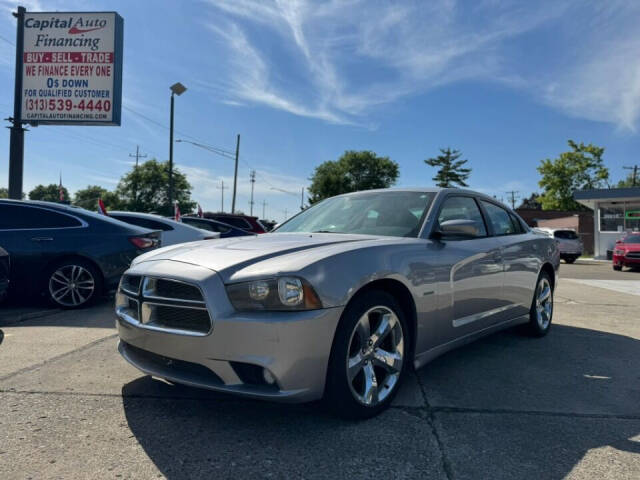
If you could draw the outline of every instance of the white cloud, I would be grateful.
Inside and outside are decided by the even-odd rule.
[[[371,124],[367,117],[377,106],[461,80],[478,79],[497,82],[512,88],[522,89],[541,101],[570,115],[613,123],[623,128],[634,129],[640,113],[640,35],[637,26],[640,16],[638,4],[621,2],[544,2],[486,1],[462,4],[454,0],[439,0],[427,2],[379,2],[364,0],[337,0],[321,3],[304,0],[209,0],[217,18],[206,23],[229,52],[229,78],[202,85],[217,90],[227,103],[258,104],[333,123]],[[546,42],[538,48],[551,50],[552,55],[540,55],[534,39],[524,37],[534,30]],[[265,32],[275,34],[276,43],[264,42]]]

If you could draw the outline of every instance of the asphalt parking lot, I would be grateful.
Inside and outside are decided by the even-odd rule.
[[[0,479],[97,478],[351,478],[518,479],[640,479],[640,272],[612,272],[610,264],[583,262],[574,265],[562,265],[552,330],[544,339],[531,339],[513,331],[503,332],[444,355],[410,377],[391,409],[375,419],[356,423],[339,420],[325,413],[317,404],[291,406],[252,401],[167,384],[141,374],[118,356],[111,303],[109,299],[90,309],[73,312],[47,311],[6,307],[0,313]]]

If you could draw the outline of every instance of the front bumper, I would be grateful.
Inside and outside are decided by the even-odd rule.
[[[334,334],[342,312],[342,307],[298,312],[236,312],[229,302],[222,281],[216,273],[199,266],[164,260],[139,263],[126,273],[177,279],[198,284],[203,292],[212,323],[211,331],[205,335],[190,335],[149,329],[124,315],[117,314],[117,327],[120,338],[119,351],[126,360],[145,373],[183,384],[258,398],[295,402],[312,401],[322,397]],[[237,363],[267,369],[276,380],[274,386],[243,381],[236,367]]]
[[[613,264],[623,266],[640,266],[640,258],[636,257],[630,257],[622,255],[617,255],[613,254]]]

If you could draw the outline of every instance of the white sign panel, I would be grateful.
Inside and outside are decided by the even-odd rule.
[[[123,20],[116,12],[85,13],[79,12],[34,13],[26,12],[24,19],[24,27],[22,108],[21,121],[30,123],[98,125],[119,125],[121,112],[122,54]]]

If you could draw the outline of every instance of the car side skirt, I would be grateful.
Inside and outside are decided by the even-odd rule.
[[[527,323],[529,320],[529,313],[521,316],[490,326],[478,331],[456,339],[447,343],[439,345],[417,355],[414,360],[414,369],[420,368],[441,355],[447,352],[504,329],[514,326]]]

